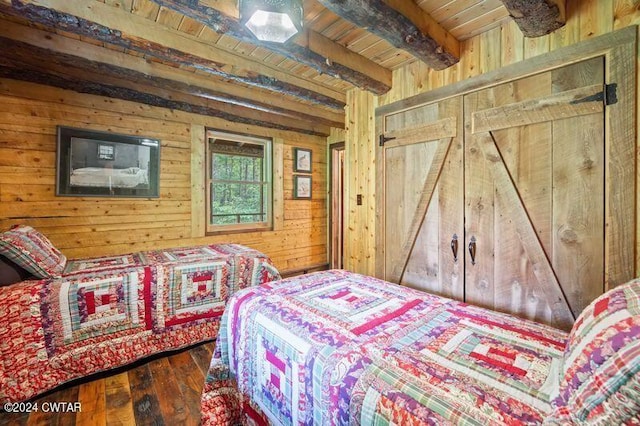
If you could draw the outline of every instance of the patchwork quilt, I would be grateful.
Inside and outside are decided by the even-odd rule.
[[[421,424],[540,424],[553,409],[551,401],[557,394],[563,355],[568,335],[560,330],[392,284],[373,278],[342,271],[327,271],[270,283],[238,292],[232,297],[222,318],[217,344],[201,399],[203,424],[344,425]]]
[[[256,250],[232,243],[208,246],[151,251],[119,256],[73,260],[69,260],[63,276],[58,278],[28,281],[0,288],[0,402],[24,400],[72,379],[123,365],[149,355],[216,338],[220,319],[228,299],[235,291],[281,278],[268,257]]]

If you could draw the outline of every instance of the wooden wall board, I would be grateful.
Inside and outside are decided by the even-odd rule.
[[[463,90],[473,90],[475,84],[497,83],[503,81],[506,67],[510,65],[523,68],[521,63],[523,59],[571,46],[580,41],[594,39],[598,36],[611,33],[615,29],[627,29],[622,33],[611,34],[617,42],[624,43],[623,39],[633,40],[637,37],[636,25],[640,24],[640,14],[631,0],[618,0],[607,2],[589,0],[577,2],[567,2],[567,22],[564,27],[533,42],[526,40],[514,22],[506,22],[501,25],[499,42],[495,35],[477,36],[462,43],[462,59],[471,54],[471,58],[462,60],[460,64],[441,71],[434,71],[416,62],[394,70],[394,86],[386,95],[363,100],[357,89],[348,92],[347,111],[357,111],[360,118],[375,114],[375,105],[379,106],[377,113],[382,114],[398,107],[393,103],[402,103],[406,108],[440,98],[447,93],[451,96]],[[630,172],[637,183],[619,189],[624,192],[606,200],[608,223],[615,223],[620,232],[627,232],[635,242],[635,249],[607,244],[605,256],[614,256],[623,251],[631,254],[607,263],[611,269],[606,272],[607,282],[619,282],[620,277],[632,270],[640,270],[640,218],[636,211],[618,211],[615,199],[640,199],[640,171],[619,164],[611,169],[627,178]],[[363,251],[379,235],[374,235],[362,241],[357,238],[365,229],[375,229],[375,218],[368,220],[357,213],[349,203],[355,202],[355,198],[348,198],[345,210],[349,226],[345,228],[345,239],[353,242],[345,250],[345,258],[350,258]],[[638,112],[635,107],[639,99],[637,93],[619,93],[622,97],[619,102],[635,106],[620,107],[617,113],[620,121],[638,123]],[[354,125],[346,130],[346,161],[350,164],[356,160],[350,154],[359,145],[361,129],[356,133]],[[630,140],[628,135],[611,135],[611,140],[626,140],[621,149],[627,150],[624,158],[635,157],[640,161],[640,150],[636,139]],[[378,197],[382,188],[367,185],[366,181],[355,175],[349,186],[369,191],[362,194],[364,198]],[[618,70],[617,74],[625,79],[637,78],[634,72],[624,71],[635,64],[618,61],[624,69]],[[361,156],[367,152],[361,152],[357,162],[375,163],[375,151],[367,158]],[[477,69],[482,69],[480,80],[467,80]],[[556,56],[558,65],[567,60],[567,53]],[[367,273],[369,269],[352,266],[354,271]],[[500,50],[499,60],[495,60],[494,53],[496,49]],[[452,84],[460,85],[454,91],[448,88]],[[421,99],[407,99],[418,94]],[[618,176],[607,176],[607,182]],[[371,263],[377,264],[377,260],[372,258]],[[347,124],[354,119],[347,117]],[[618,55],[614,49],[610,54]],[[627,264],[629,257],[633,265]],[[375,127],[375,120],[369,123]]]
[[[345,135],[347,142],[345,149],[345,206],[344,210],[345,218],[345,230],[344,265],[345,269],[351,270],[370,275],[374,274],[376,269],[375,256],[375,230],[376,204],[374,189],[376,184],[374,163],[376,146],[375,137],[374,112],[377,102],[375,96],[363,91],[349,91],[348,96],[348,105],[346,110],[346,126]],[[357,204],[357,194],[362,194],[362,205]]]
[[[327,262],[326,162],[326,139],[297,133],[240,125],[193,114],[181,113],[129,102],[72,92],[3,78],[0,82],[0,214],[0,230],[5,230],[17,223],[26,223],[40,229],[70,258],[120,254],[134,251],[179,246],[231,242],[252,246],[272,256],[278,268],[293,270]],[[280,153],[280,161],[274,166],[275,214],[274,231],[205,236],[203,183],[204,171],[204,131],[206,127],[273,138],[276,152]],[[153,137],[161,140],[160,198],[156,199],[134,199],[55,196],[56,125],[61,125]],[[293,147],[304,147],[313,150],[313,192],[311,201],[292,199]]]

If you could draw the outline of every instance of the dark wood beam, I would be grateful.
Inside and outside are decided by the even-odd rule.
[[[211,99],[225,104],[242,106],[261,112],[268,112],[307,121],[312,118],[315,122],[333,127],[344,128],[344,111],[339,112],[308,103],[302,103],[292,98],[277,95],[263,89],[252,88],[237,84],[230,84],[223,79],[192,72],[129,54],[46,31],[27,27],[14,22],[0,19],[1,34],[5,38],[46,49],[54,53],[65,54],[75,58],[81,53],[83,58],[96,63],[111,65],[127,70],[137,72],[144,80],[157,81],[164,86],[165,81],[182,82],[186,88],[178,90]]]
[[[181,83],[168,80],[160,81],[120,67],[97,63],[79,57],[56,53],[31,45],[0,37],[0,76],[8,78],[42,84],[83,93],[104,96],[223,119],[229,121],[320,136],[327,136],[331,127],[315,122],[312,116],[306,121],[254,110],[239,106],[209,100],[180,91],[183,87]]]
[[[412,1],[404,0],[319,0],[317,1],[339,16],[376,35],[387,41],[395,47],[406,51],[436,70],[441,70],[453,65],[459,61],[460,50],[458,41]]]
[[[83,93],[125,100],[157,107],[166,108],[190,113],[219,118],[240,123],[319,136],[325,137],[328,133],[293,128],[268,122],[264,122],[231,115],[206,107],[194,105],[183,102],[165,99],[151,94],[125,88],[58,76],[32,69],[19,68],[0,65],[0,78],[5,78],[35,83]]]
[[[219,33],[233,37],[241,41],[259,46],[284,56],[289,59],[308,66],[319,72],[348,82],[359,88],[370,91],[377,95],[382,95],[392,88],[392,75],[391,71],[331,40],[317,33],[307,29],[287,43],[283,44],[260,41],[251,34],[235,17],[229,16],[212,7],[206,6],[191,0],[152,0],[153,2],[189,17]]]
[[[525,37],[537,37],[545,35],[565,25],[566,19],[565,0],[501,0],[520,29]]]
[[[69,2],[58,0],[0,0],[0,12],[12,16],[18,16],[43,25],[128,49],[165,61],[197,69],[230,81],[268,90],[331,108],[341,110],[346,105],[342,99],[305,88],[310,86],[319,87],[313,83],[273,70],[266,70],[264,66],[256,63],[249,64],[247,60],[225,52],[169,29],[152,28],[155,24],[145,19],[98,2],[92,2],[88,6],[82,2]],[[237,73],[231,73],[227,70],[235,65],[240,65]],[[85,17],[57,10],[58,8],[74,11]],[[274,71],[269,75],[251,70]],[[104,25],[95,20],[107,20],[110,25]],[[112,27],[123,26],[127,28],[127,32]],[[290,83],[288,80],[300,81],[299,85]],[[199,55],[189,52],[194,50],[203,53]],[[163,40],[154,39],[154,35]]]

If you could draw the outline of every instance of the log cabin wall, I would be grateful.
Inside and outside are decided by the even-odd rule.
[[[355,88],[348,93],[346,112],[346,159],[349,176],[346,180],[348,186],[345,196],[345,242],[344,255],[346,269],[374,276],[377,259],[374,254],[376,241],[375,228],[375,198],[376,194],[375,175],[375,120],[375,108],[497,69],[501,67],[631,25],[640,24],[640,13],[633,0],[569,0],[567,4],[567,22],[565,26],[549,35],[531,39],[524,38],[520,30],[514,22],[476,36],[461,43],[461,59],[458,64],[442,71],[431,70],[420,61],[394,71],[392,89],[385,95],[376,97]],[[640,242],[640,225],[636,214],[636,241]],[[640,247],[636,247],[636,269],[640,268]],[[361,206],[356,205],[356,194],[362,194],[364,202]],[[640,185],[637,185],[638,195],[640,197]]]
[[[229,122],[224,120],[75,92],[7,79],[0,79],[0,232],[17,223],[29,224],[40,230],[69,258],[109,255],[159,248],[226,242],[245,244],[260,250],[271,256],[280,271],[308,268],[327,263],[326,169],[326,138]],[[274,152],[280,150],[283,161],[274,165],[274,231],[205,236],[203,225],[205,219],[203,183],[199,180],[204,160],[204,127],[274,138]],[[56,129],[57,125],[153,137],[161,140],[160,198],[155,199],[55,197]],[[313,149],[313,191],[311,200],[294,200],[292,196],[293,186],[293,146]]]

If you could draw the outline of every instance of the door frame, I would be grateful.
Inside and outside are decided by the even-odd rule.
[[[342,269],[344,265],[344,165],[345,141],[340,142],[329,144],[329,245],[329,263],[331,269]],[[335,158],[341,152],[344,161],[340,164],[336,165]],[[336,188],[336,179],[339,183],[340,188]]]
[[[376,141],[385,137],[385,117],[451,97],[462,95],[595,57],[602,56],[605,62],[605,84],[617,83],[617,100],[605,109],[605,194],[605,263],[605,291],[636,277],[637,264],[635,243],[638,237],[636,206],[636,62],[637,26],[630,26],[623,29],[572,45],[495,70],[491,72],[376,108]],[[385,223],[384,212],[385,200],[384,187],[385,183],[384,150],[378,143],[376,149],[376,276],[382,277],[384,271]]]

